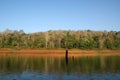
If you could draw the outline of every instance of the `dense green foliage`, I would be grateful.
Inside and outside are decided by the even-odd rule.
[[[93,31],[89,30],[81,31],[70,31],[72,30],[66,31],[62,30],[52,31],[51,30],[46,32],[27,33],[26,32],[25,34],[23,30],[17,31],[12,31],[7,29],[6,31],[0,33],[0,48],[8,48],[23,49],[27,48],[38,49],[57,49],[61,48],[78,49],[120,49],[120,31],[109,31],[111,32],[103,31]]]

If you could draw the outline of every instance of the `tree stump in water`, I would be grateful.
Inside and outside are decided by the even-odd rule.
[[[68,65],[68,50],[66,49],[65,57],[66,61],[66,65]]]
[[[66,55],[64,56],[68,57],[68,49],[66,49]]]

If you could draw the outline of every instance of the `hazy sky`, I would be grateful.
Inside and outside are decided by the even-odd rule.
[[[8,29],[17,30],[23,29],[26,32],[34,32],[52,30],[75,30],[88,30],[86,29],[95,30],[106,30],[110,31],[112,30],[116,31],[120,31],[120,0],[0,0],[0,31],[3,31],[8,28]]]

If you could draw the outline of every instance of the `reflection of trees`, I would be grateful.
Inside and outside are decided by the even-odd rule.
[[[105,58],[106,57],[102,56],[101,55],[100,60],[101,69],[104,70],[106,66],[105,63]]]
[[[21,56],[13,54],[12,55],[8,54],[7,55],[3,54],[5,55],[0,55],[0,71],[11,72],[21,72],[26,70],[33,71],[42,72],[51,73],[55,73],[62,74],[66,72],[67,73],[85,73],[98,72],[113,71],[117,71],[119,70],[120,72],[120,64],[118,64],[120,60],[120,57],[119,56],[107,57],[103,56],[91,57],[82,57],[78,58],[74,57],[70,57],[69,60],[68,64],[66,67],[66,63],[64,58],[52,57],[47,57],[31,56]]]

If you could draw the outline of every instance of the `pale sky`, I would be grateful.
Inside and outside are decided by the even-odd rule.
[[[103,30],[112,31],[110,30],[116,31],[120,31],[120,0],[0,0],[0,32],[6,30],[6,29],[17,30],[23,30],[26,32],[34,32],[52,30],[89,30],[87,29],[94,30],[100,30],[105,31]]]

